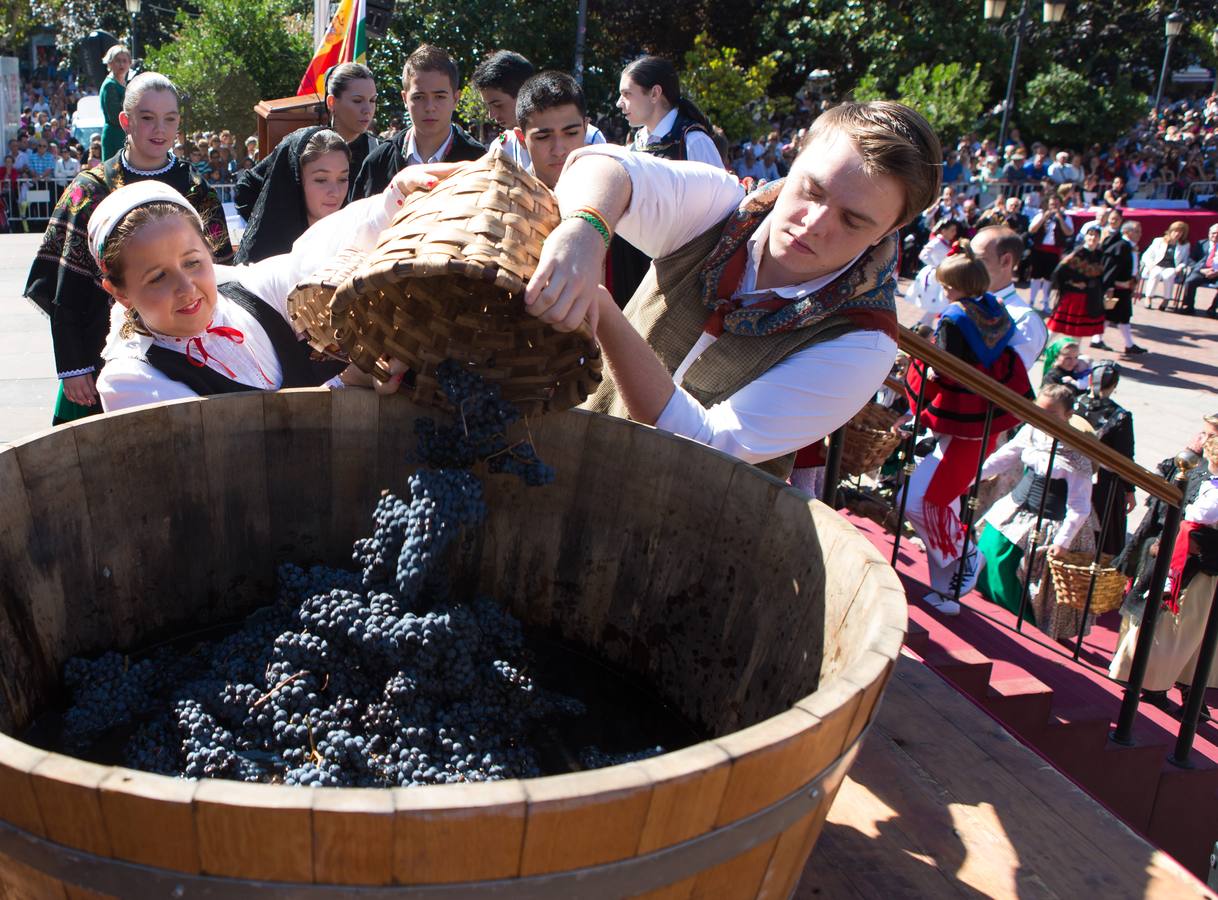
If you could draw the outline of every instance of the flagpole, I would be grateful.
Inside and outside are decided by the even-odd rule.
[[[314,54],[320,48],[325,38],[331,17],[329,0],[314,0],[314,26],[313,30],[314,46]]]

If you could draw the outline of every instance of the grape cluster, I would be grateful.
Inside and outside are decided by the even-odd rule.
[[[401,786],[531,777],[542,773],[531,737],[553,721],[585,713],[580,701],[545,690],[529,676],[530,659],[521,625],[492,598],[452,599],[449,572],[454,541],[487,517],[482,484],[469,467],[486,460],[492,470],[517,474],[529,484],[543,484],[554,476],[528,444],[509,446],[503,433],[519,413],[471,372],[449,361],[437,373],[457,412],[452,425],[420,424],[418,453],[429,466],[411,476],[406,497],[383,493],[372,514],[372,534],[353,543],[354,570],[284,565],[278,571],[276,598],[226,637],[182,651],[168,648],[136,663],[116,653],[67,663],[64,680],[75,696],[63,726],[74,747],[86,747],[112,728],[131,727],[121,762],[159,773],[315,786]],[[610,758],[589,749],[588,760]]]
[[[454,421],[448,425],[439,425],[431,418],[421,418],[415,423],[419,457],[427,465],[438,468],[467,468],[484,459],[490,472],[516,475],[532,487],[551,483],[555,476],[554,469],[539,459],[532,444],[526,441],[511,443],[507,436],[507,429],[521,417],[517,408],[502,398],[498,385],[484,382],[474,371],[449,359],[436,368],[437,381],[455,410]]]

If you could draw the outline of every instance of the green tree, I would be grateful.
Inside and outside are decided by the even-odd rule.
[[[179,13],[175,38],[149,55],[150,67],[166,74],[188,97],[184,110],[187,129],[216,128],[253,129],[255,122],[253,107],[260,99],[294,96],[312,53],[311,28],[307,18],[293,11],[287,0],[200,0],[198,17]]]
[[[973,128],[982,112],[991,89],[990,85],[982,79],[980,63],[969,69],[959,62],[931,65],[920,64],[898,81],[897,99],[922,113],[934,128],[945,145]],[[880,99],[883,95],[879,88],[879,79],[874,75],[866,75],[855,90],[855,98],[861,100]]]
[[[369,62],[378,83],[378,120],[384,128],[391,116],[404,116],[404,104],[400,95],[401,73],[406,57],[421,43],[432,43],[448,51],[458,63],[463,84],[480,60],[495,50],[510,49],[523,54],[539,69],[550,68],[569,69],[572,63],[575,27],[574,7],[566,0],[502,0],[492,3],[481,0],[458,0],[440,5],[420,0],[398,0],[389,33],[370,45]]]
[[[739,50],[729,47],[715,47],[705,32],[695,38],[693,48],[686,53],[684,59],[685,69],[682,78],[682,89],[702,110],[712,122],[722,128],[730,141],[752,136],[759,128],[768,130],[768,121],[778,105],[766,93],[777,66],[772,56],[761,57],[754,65],[744,67],[738,62]]]
[[[1019,111],[1019,121],[1026,133],[1048,143],[1079,147],[1097,142],[1109,142],[1128,130],[1146,110],[1147,100],[1146,95],[1135,92],[1123,78],[1110,86],[1097,85],[1086,76],[1059,64],[1054,64],[1028,82]]]

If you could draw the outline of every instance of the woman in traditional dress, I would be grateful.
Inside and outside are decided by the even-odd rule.
[[[1164,607],[1157,622],[1143,684],[1143,699],[1173,713],[1179,712],[1168,699],[1167,692],[1178,683],[1185,703],[1193,679],[1218,579],[1218,436],[1210,435],[1204,442],[1196,495],[1184,509],[1183,518],[1175,543],[1165,592],[1161,598],[1148,597],[1145,602],[1161,602]],[[1127,614],[1122,624],[1122,635],[1109,670],[1110,677],[1123,681],[1128,679],[1137,642],[1141,612],[1135,621]],[[1218,667],[1212,667],[1207,687],[1218,687]],[[1201,716],[1208,720],[1211,715],[1203,703]]]
[[[1100,247],[1100,232],[1093,228],[1084,236],[1082,245],[1061,259],[1052,274],[1052,281],[1058,292],[1058,299],[1046,324],[1051,333],[1080,337],[1102,335],[1104,328],[1103,285],[1102,287],[1103,257]]]
[[[1120,367],[1115,361],[1102,361],[1095,366],[1091,373],[1089,391],[1077,400],[1076,412],[1094,428],[1097,439],[1131,460],[1134,458],[1134,431],[1132,414],[1113,400],[1112,395],[1120,381]],[[1107,468],[1099,468],[1092,499],[1098,523],[1103,526],[1106,517],[1107,524],[1100,538],[1102,551],[1113,556],[1120,553],[1126,542],[1127,516],[1135,504],[1135,486]]]
[[[109,48],[103,57],[103,62],[110,72],[101,85],[99,99],[102,110],[104,123],[101,134],[103,159],[110,159],[122,149],[126,138],[125,129],[120,120],[120,116],[125,107],[124,100],[128,77],[132,63],[130,52],[124,45],[116,44]]]
[[[1078,634],[1082,612],[1058,603],[1051,578],[1046,570],[1047,558],[1069,551],[1094,552],[1096,532],[1088,526],[1092,510],[1092,464],[1084,454],[1060,443],[1053,452],[1054,437],[1026,425],[1016,436],[987,459],[980,475],[985,480],[1022,465],[1023,476],[1013,491],[996,502],[982,519],[985,527],[978,544],[987,564],[977,586],[981,595],[1017,615],[1023,602],[1025,578],[1028,585],[1024,616],[1052,638],[1062,640]],[[1065,423],[1071,420],[1075,395],[1061,384],[1042,387],[1036,404]],[[1042,536],[1032,556],[1028,556],[1039,517]]]
[[[325,103],[330,117],[329,128],[343,139],[349,151],[348,200],[355,199],[353,189],[362,164],[381,141],[368,130],[375,114],[376,91],[372,73],[367,67],[356,63],[344,63],[329,70],[325,77]],[[314,133],[318,126],[308,126],[286,135],[272,151],[264,152],[253,168],[240,171],[236,181],[235,202],[238,213],[248,221],[252,221],[259,198],[274,169],[276,157],[290,152],[291,146],[299,146],[300,137],[307,132]],[[299,236],[299,232],[290,236],[288,243]]]
[[[922,425],[930,428],[938,439],[935,451],[923,459],[908,481],[906,515],[927,549],[931,589],[924,601],[942,613],[954,616],[960,609],[954,597],[958,580],[960,597],[970,591],[985,558],[974,551],[962,559],[964,532],[958,504],[975,479],[980,461],[992,451],[999,435],[1019,423],[1012,414],[995,409],[987,443],[983,443],[988,401],[944,373],[933,371],[920,360],[912,360],[906,380],[910,404],[915,410],[919,389],[923,394]],[[940,265],[936,273],[950,304],[940,318],[934,341],[940,348],[1024,396],[1032,396],[1025,365],[1010,343],[1016,332],[1014,322],[1002,303],[987,291],[990,274],[981,260],[976,259],[967,241],[958,241],[951,255]]]
[[[101,275],[87,247],[88,221],[97,205],[111,192],[126,185],[152,179],[168,185],[188,200],[204,222],[204,231],[216,262],[231,261],[233,252],[221,204],[214,192],[188,164],[168,152],[179,126],[178,93],[171,81],[156,73],[144,73],[131,80],[125,93],[121,124],[128,132],[128,144],[100,165],[80,172],[60,197],[30,271],[25,294],[50,316],[57,373],[61,383],[53,421],[55,425],[101,411],[94,384],[109,326],[111,300],[101,283]]]
[[[255,262],[290,251],[293,243],[309,226],[341,208],[347,201],[350,172],[350,149],[338,132],[323,128],[305,128],[291,134],[271,157],[267,176],[242,238],[236,259],[237,264]]]
[[[104,354],[106,363],[96,385],[106,412],[157,402],[232,392],[314,386],[372,385],[371,377],[343,363],[315,360],[307,343],[300,340],[289,322],[287,297],[300,280],[346,249],[370,250],[407,193],[434,185],[432,166],[404,170],[381,195],[361,201],[317,224],[298,240],[289,253],[244,266],[213,266],[199,213],[180,194],[157,182],[142,182],[114,192],[99,204],[89,223],[88,246],[103,275],[103,284],[126,313],[113,323]],[[395,375],[377,389],[392,393],[401,382],[401,369],[394,368]]]

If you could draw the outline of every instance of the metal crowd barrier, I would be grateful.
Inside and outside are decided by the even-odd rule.
[[[10,230],[14,232],[30,232],[44,229],[53,209],[70,180],[61,182],[53,178],[34,178],[25,177],[0,182],[0,200],[3,204]],[[235,201],[235,183],[212,185],[222,203]]]

